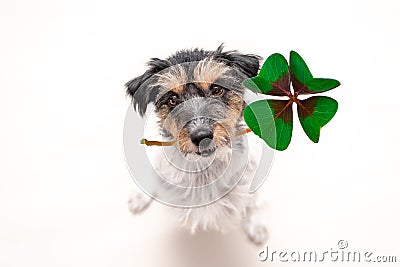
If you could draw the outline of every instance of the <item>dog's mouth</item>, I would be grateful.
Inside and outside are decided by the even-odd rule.
[[[208,157],[212,155],[214,152],[215,154],[216,148],[214,147],[210,147],[212,148],[203,149],[205,150],[197,149],[199,150],[195,152],[196,154],[204,157]]]

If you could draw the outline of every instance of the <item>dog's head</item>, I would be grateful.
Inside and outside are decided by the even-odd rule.
[[[165,60],[154,58],[148,63],[149,69],[142,75],[126,83],[127,92],[132,98],[135,109],[142,115],[146,112],[148,104],[152,102],[155,104],[155,110],[160,120],[160,125],[163,132],[174,138],[183,154],[195,153],[200,155],[207,156],[214,152],[217,147],[229,146],[231,139],[234,135],[244,107],[243,95],[245,90],[241,82],[246,78],[256,76],[259,68],[259,56],[244,54],[233,51],[223,52],[221,46],[215,51],[206,51],[197,49],[180,51]]]

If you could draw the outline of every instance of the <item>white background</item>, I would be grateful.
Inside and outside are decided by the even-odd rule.
[[[166,57],[178,49],[196,47],[214,49],[224,41],[226,48],[267,56],[276,51],[287,56],[290,50],[296,50],[303,56],[316,77],[331,77],[340,80],[343,85],[327,94],[339,101],[338,115],[322,130],[320,144],[309,142],[296,119],[292,143],[287,151],[277,154],[271,173],[262,189],[267,201],[265,217],[268,227],[268,247],[277,250],[331,250],[341,238],[349,242],[349,249],[356,251],[372,251],[378,255],[396,255],[400,262],[400,217],[398,205],[400,200],[399,163],[399,87],[400,7],[397,1],[228,1],[164,2],[146,1],[9,1],[0,2],[0,262],[0,266],[231,266],[276,266],[272,264],[258,262],[257,253],[260,248],[249,243],[241,231],[225,235],[206,233],[190,236],[174,227],[158,202],[140,216],[129,215],[126,200],[134,184],[125,165],[122,144],[122,132],[125,113],[130,103],[125,96],[123,84],[130,79],[145,72],[145,61],[152,57]],[[316,266],[342,266],[328,261]],[[299,264],[285,263],[281,266],[303,266]],[[348,266],[364,266],[353,263]]]

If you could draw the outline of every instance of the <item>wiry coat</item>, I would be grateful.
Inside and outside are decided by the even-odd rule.
[[[236,136],[237,132],[244,129],[243,110],[245,103],[243,98],[245,90],[242,84],[243,79],[257,75],[259,67],[259,56],[242,54],[235,51],[223,52],[221,45],[216,51],[206,51],[197,49],[180,51],[165,60],[154,58],[148,63],[149,69],[142,75],[126,83],[127,93],[132,97],[135,108],[143,117],[150,103],[155,105],[155,113],[147,113],[149,124],[155,128],[150,131],[161,133],[166,140],[177,140],[173,146],[153,150],[152,163],[160,179],[151,195],[157,199],[163,192],[167,192],[167,197],[163,196],[160,200],[175,207],[171,207],[178,221],[193,232],[197,229],[210,229],[225,230],[238,223],[247,216],[252,200],[249,190],[251,180],[257,168],[259,157],[253,148],[258,140],[252,135]],[[193,137],[208,130],[211,144],[204,145]],[[254,232],[251,228],[247,233]]]

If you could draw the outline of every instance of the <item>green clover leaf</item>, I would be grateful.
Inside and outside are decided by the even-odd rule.
[[[313,77],[308,67],[305,62],[297,52],[291,50],[290,55],[290,70],[291,74],[290,76],[294,91],[296,95],[303,94],[312,94],[324,92],[335,88],[340,85],[339,81],[333,79],[321,78],[313,78]]]
[[[271,147],[278,150],[285,150],[288,146],[291,140],[293,125],[293,120],[292,103],[288,100],[260,100],[250,104],[250,105],[245,108],[244,113],[244,118],[248,126],[255,134],[261,138]]]
[[[289,67],[287,62],[285,58],[280,54],[273,54],[267,58],[262,67],[258,75],[258,76],[248,79],[243,82],[244,86],[245,86],[254,91],[259,92],[266,94],[280,96],[288,95],[290,92],[290,82]]]
[[[298,115],[301,124],[304,131],[311,140],[316,143],[319,141],[320,133],[321,128],[329,122],[334,116],[338,108],[338,103],[334,99],[323,96],[315,96],[302,100],[298,99],[298,95],[321,93],[335,88],[340,85],[339,81],[333,79],[321,78],[314,78],[305,62],[297,52],[291,50],[290,55],[290,67],[285,58],[280,54],[273,54],[267,58],[257,76],[244,81],[242,85],[255,92],[275,96],[286,96],[290,99],[284,100],[260,100],[249,104],[244,110],[244,119],[248,126],[253,132],[267,143],[270,147],[281,151],[286,149],[290,143],[293,129],[293,113],[292,104],[296,102]],[[293,94],[290,88],[291,83],[293,88]]]

